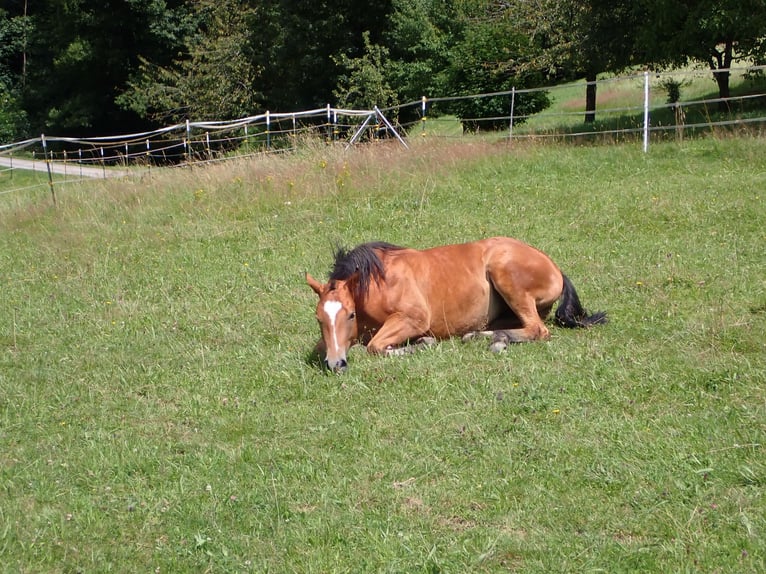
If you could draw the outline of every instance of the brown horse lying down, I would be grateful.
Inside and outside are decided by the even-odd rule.
[[[543,322],[557,300],[556,322],[563,327],[585,327],[606,322],[606,312],[589,314],[583,309],[573,285],[546,254],[516,239],[496,237],[468,243],[437,247],[420,251],[380,242],[363,244],[349,251],[340,249],[336,252],[333,270],[327,283],[323,284],[306,273],[307,284],[320,296],[315,313],[323,334],[317,349],[324,354],[325,366],[337,372],[347,368],[346,352],[352,345],[360,339],[371,353],[401,353],[399,346],[410,341],[429,342],[454,336],[472,337],[478,334],[492,337],[492,351],[504,350],[509,342],[521,342],[550,339],[550,332]]]

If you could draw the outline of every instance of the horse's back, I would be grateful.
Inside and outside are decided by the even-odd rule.
[[[514,301],[534,301],[548,307],[561,293],[561,277],[557,267],[545,254],[521,241],[506,237],[494,237],[467,243],[446,245],[423,250],[405,249],[386,253],[386,270],[385,289],[380,291],[379,305],[389,314],[397,312],[408,313],[423,310],[429,316],[430,333],[441,338],[485,328]]]
[[[387,283],[393,284],[399,279],[417,284],[431,300],[449,297],[461,299],[470,295],[484,294],[492,283],[496,283],[504,277],[514,282],[514,288],[535,291],[548,290],[552,283],[557,298],[563,286],[560,270],[549,256],[536,248],[515,238],[497,236],[460,244],[453,244],[429,248],[424,250],[403,249],[387,253],[386,268]]]

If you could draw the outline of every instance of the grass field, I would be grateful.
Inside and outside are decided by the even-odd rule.
[[[589,147],[420,142],[409,151],[383,146],[340,153],[329,148],[189,170],[155,170],[143,179],[94,182],[62,189],[54,210],[46,188],[0,196],[0,572],[118,572],[766,572],[766,139],[743,136],[653,145],[645,156],[638,145]],[[313,314],[316,297],[303,282],[304,271],[325,278],[334,244],[380,240],[420,247],[501,234],[520,238],[548,252],[575,284],[588,309],[609,311],[610,324],[582,332],[552,328],[551,342],[515,346],[495,355],[481,342],[448,341],[413,355],[386,359],[351,350],[349,371],[342,377],[321,372],[310,354],[319,332]]]

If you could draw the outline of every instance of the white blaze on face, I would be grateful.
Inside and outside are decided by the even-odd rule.
[[[337,301],[325,301],[323,308],[329,319],[332,333],[334,348],[337,350],[339,347],[337,337],[336,329],[336,325],[335,325],[338,312],[339,312],[342,307],[341,303]]]

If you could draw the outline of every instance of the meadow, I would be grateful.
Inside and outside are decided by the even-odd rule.
[[[89,182],[60,188],[55,209],[45,188],[0,197],[0,572],[451,572],[764,572],[766,563],[766,140],[756,135],[653,144],[646,155],[636,143],[607,146],[542,145],[420,139],[408,150],[385,144],[342,151],[329,147],[189,169],[156,170],[137,178]],[[420,248],[493,235],[517,236],[547,252],[573,281],[587,309],[608,311],[611,323],[588,330],[551,329],[553,339],[492,354],[483,342],[446,341],[409,356],[382,358],[354,347],[344,376],[322,372],[312,351],[318,335],[314,295],[303,281],[306,270],[324,279],[335,247],[379,239]]]

